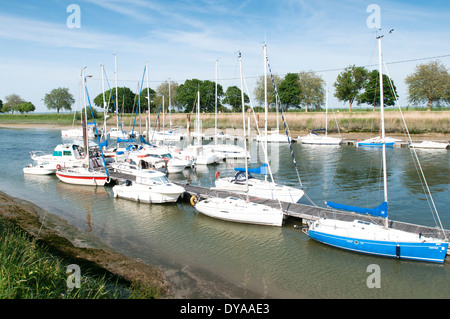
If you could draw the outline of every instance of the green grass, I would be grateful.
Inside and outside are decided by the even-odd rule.
[[[159,297],[154,290],[145,285],[134,283],[129,286],[118,283],[118,278],[114,279],[110,275],[93,273],[82,269],[81,273],[80,288],[68,288],[67,280],[70,273],[66,273],[67,267],[71,263],[63,258],[52,255],[46,245],[37,241],[11,222],[0,219],[0,299],[115,299],[130,298],[134,299]]]

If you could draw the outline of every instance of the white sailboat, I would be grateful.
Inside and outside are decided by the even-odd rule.
[[[363,208],[328,202],[327,205],[333,208],[342,209],[384,218],[384,225],[381,225],[356,219],[351,221],[347,221],[330,218],[321,218],[315,221],[308,222],[308,228],[302,229],[310,238],[329,245],[347,250],[373,255],[431,262],[441,263],[445,260],[449,243],[441,223],[442,235],[443,238],[430,237],[423,235],[395,229],[389,227],[388,216],[388,201],[387,182],[386,159],[386,147],[384,117],[383,92],[382,64],[381,45],[381,36],[378,36],[379,56],[381,128],[382,134],[381,138],[382,150],[384,197],[383,203],[372,209]]]
[[[215,197],[200,200],[193,205],[202,214],[215,218],[233,222],[248,223],[253,224],[273,226],[282,226],[284,217],[284,213],[281,209],[273,208],[266,205],[249,202],[247,193],[247,199],[242,199],[234,197],[229,197],[225,198]],[[241,54],[239,53],[240,72],[241,82],[241,90],[242,110],[243,120],[244,142],[244,148],[247,149],[246,144],[245,111],[242,66]],[[247,160],[245,160],[246,174],[248,174],[247,165]],[[248,178],[246,178],[246,186],[248,190]]]
[[[339,138],[328,136],[328,86],[326,89],[326,108],[325,125],[325,129],[316,130],[312,130],[309,135],[307,135],[302,137],[298,136],[297,141],[302,143],[302,144],[325,145],[338,145],[342,142],[342,138]],[[325,131],[325,135],[321,135],[317,133],[321,131]]]

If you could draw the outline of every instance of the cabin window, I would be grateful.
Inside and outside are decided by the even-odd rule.
[[[63,151],[63,155],[66,156],[71,156],[72,154],[72,152],[70,151]]]
[[[60,151],[54,151],[53,154],[53,156],[62,156],[62,152]]]

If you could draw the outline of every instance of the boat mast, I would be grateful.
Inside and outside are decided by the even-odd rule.
[[[147,139],[149,143],[150,141],[150,140],[151,122],[151,120],[150,113],[151,115],[150,108],[150,102],[149,85],[149,78],[148,65],[148,61],[146,61],[146,68],[147,72],[146,76],[147,92],[148,110],[148,124]]]
[[[327,136],[327,126],[328,122],[327,118],[328,112],[328,88],[326,85],[326,116],[325,131],[325,136]]]
[[[105,96],[104,79],[104,66],[105,65],[101,64],[102,82],[102,90],[104,114],[104,126],[103,128],[105,139],[107,138],[107,123],[106,125],[107,117],[106,119],[107,112]]]
[[[383,172],[384,198],[384,200],[387,204],[388,201],[387,184],[386,156],[385,134],[384,111],[384,105],[383,82],[382,63],[382,59],[381,38],[384,36],[378,36],[379,58],[379,71],[380,93],[380,107],[381,123],[382,145],[382,150]],[[385,228],[389,227],[388,226],[388,218],[386,215],[385,220]]]
[[[117,55],[118,54],[114,53],[115,65],[115,70],[114,74],[115,76],[116,98],[116,118],[116,126],[118,132],[119,123],[119,119],[118,104],[118,83],[117,66]]]
[[[267,139],[268,139],[267,133],[268,127],[267,128],[268,116],[268,111],[267,90],[267,46],[268,45],[264,44],[264,95],[265,99],[264,103],[265,115],[265,138],[264,142],[265,150],[265,163],[269,164],[268,163],[268,153],[267,149],[268,143]],[[265,181],[267,181],[267,174],[265,174]]]
[[[218,60],[216,60],[215,71],[215,136],[214,134],[215,145],[217,145],[217,76]]]
[[[239,57],[240,73],[241,93],[242,112],[243,120],[243,126],[244,146],[244,151],[247,151],[247,138],[246,134],[245,115],[245,106],[244,91],[243,80],[242,63],[241,52],[239,52]],[[247,193],[246,191],[247,200],[248,202],[248,167],[247,158],[245,158],[245,163],[246,181],[246,185]]]

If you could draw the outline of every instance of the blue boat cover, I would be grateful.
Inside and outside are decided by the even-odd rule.
[[[374,216],[387,217],[388,215],[388,206],[387,202],[383,202],[378,206],[374,208],[365,208],[347,205],[340,204],[331,202],[326,202],[327,206],[338,209],[346,210],[355,212],[363,214],[368,214]]]
[[[135,141],[132,139],[125,139],[117,138],[117,143],[123,142],[127,142],[131,143]]]
[[[106,139],[105,141],[100,143],[99,146],[102,147],[107,147],[108,146],[108,142]]]
[[[249,173],[253,173],[258,174],[268,175],[268,167],[267,163],[265,163],[260,166],[261,167],[255,168],[249,168],[248,171]],[[235,167],[234,170],[237,171],[244,171],[245,173],[245,168],[241,168]]]

